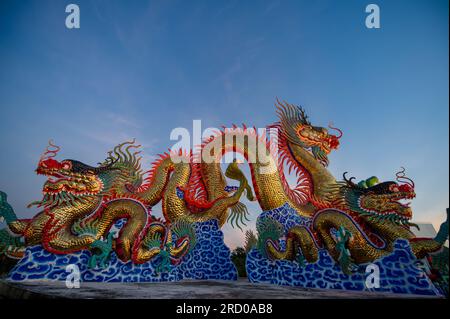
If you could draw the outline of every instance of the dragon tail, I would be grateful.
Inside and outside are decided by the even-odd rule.
[[[23,257],[25,249],[25,244],[22,242],[21,237],[11,235],[6,229],[0,229],[0,256],[5,255],[10,258],[19,259]]]
[[[253,201],[254,197],[251,187],[249,184],[247,179],[243,173],[238,166],[238,162],[234,159],[233,163],[230,163],[225,172],[225,176],[231,179],[236,180],[240,182],[237,192],[241,192],[245,191],[248,200]],[[235,226],[242,230],[241,224],[245,226],[246,225],[245,221],[249,221],[248,217],[248,210],[245,204],[238,201],[233,205],[229,207],[231,212],[230,213],[227,220],[233,228]]]
[[[7,201],[7,194],[1,191],[0,192],[0,222],[4,221],[7,223],[8,227],[13,233],[22,235],[25,231],[31,220],[19,220],[16,215],[13,208],[11,206]]]
[[[449,208],[446,209],[447,218],[446,216],[446,221],[442,223],[436,236],[434,239],[437,242],[441,244],[441,245],[445,243],[445,242],[449,237]]]
[[[432,239],[430,238],[414,238],[410,239],[410,244],[414,254],[418,259],[424,258],[427,254],[434,253],[440,251],[443,245],[448,238],[449,232],[449,225],[448,221],[449,215],[449,210],[447,207],[447,218],[445,222],[441,224],[440,228],[436,237]]]

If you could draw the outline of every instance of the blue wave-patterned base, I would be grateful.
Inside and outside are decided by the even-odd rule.
[[[345,275],[326,250],[319,250],[319,260],[315,263],[306,263],[302,268],[298,263],[284,260],[278,260],[272,261],[263,257],[256,249],[251,250],[247,257],[246,268],[249,281],[257,283],[265,283],[312,288],[353,290],[429,295],[441,295],[424,272],[417,265],[418,261],[413,254],[407,241],[400,239],[395,242],[394,253],[372,262],[379,267],[380,283],[380,288],[366,288],[365,282],[368,275],[365,272],[366,264],[359,265],[358,270],[352,275]]]
[[[391,254],[374,261],[379,268],[379,288],[367,288],[365,283],[368,275],[365,271],[368,264],[361,264],[353,274],[349,275],[345,274],[325,249],[319,250],[319,260],[315,263],[306,262],[302,268],[298,262],[282,260],[270,260],[262,256],[260,252],[256,249],[251,250],[247,256],[246,267],[248,278],[251,282],[264,283],[312,288],[353,290],[430,295],[441,295],[438,290],[420,267],[421,261],[415,257],[407,240],[399,239],[394,244],[394,250]],[[264,218],[271,217],[282,224],[286,233],[294,225],[310,226],[310,220],[300,216],[286,203],[282,207],[269,211],[263,212],[259,217],[257,223]],[[284,247],[284,241],[280,240],[280,247]]]
[[[311,227],[311,218],[301,216],[297,213],[295,209],[291,207],[288,203],[287,203],[282,206],[278,208],[271,210],[265,211],[260,214],[257,219],[257,224],[266,218],[272,218],[277,221],[282,225],[286,234],[289,230],[289,229],[297,225],[302,226]]]
[[[60,280],[65,280],[69,272],[66,272],[66,266],[73,263],[79,267],[81,280],[87,282],[152,282],[175,281],[186,279],[204,279],[237,280],[237,271],[230,258],[230,250],[223,242],[223,234],[219,228],[216,219],[194,224],[197,237],[197,243],[193,250],[177,265],[173,265],[168,272],[156,273],[155,269],[159,262],[158,257],[144,264],[134,264],[130,261],[125,263],[118,259],[115,253],[111,254],[110,260],[107,268],[89,269],[87,265],[91,254],[88,250],[65,255],[58,255],[48,252],[40,245],[27,248],[25,255],[15,266],[9,274],[9,280],[20,281],[37,279]],[[123,222],[115,225],[119,228],[123,226]]]

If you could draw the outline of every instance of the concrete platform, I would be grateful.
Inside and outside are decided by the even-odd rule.
[[[113,299],[239,299],[332,299],[340,298],[365,299],[396,298],[429,298],[436,299],[441,297],[414,295],[368,292],[357,292],[338,290],[326,290],[279,286],[266,284],[253,284],[244,279],[236,281],[207,281],[187,280],[179,282],[155,283],[86,283],[82,282],[79,289],[67,289],[64,282],[52,281],[42,281],[12,282],[0,279],[0,298],[29,299],[40,298]]]

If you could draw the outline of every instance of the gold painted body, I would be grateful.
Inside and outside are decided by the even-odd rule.
[[[137,148],[133,141],[120,144],[113,150],[105,163],[100,168],[94,168],[72,162],[79,170],[74,174],[69,163],[63,164],[48,158],[41,158],[37,171],[42,174],[52,176],[64,174],[67,178],[56,181],[48,180],[44,186],[44,200],[38,203],[46,208],[30,221],[16,220],[8,225],[13,232],[23,235],[28,245],[42,243],[45,248],[56,253],[66,253],[88,248],[91,243],[106,235],[117,219],[125,217],[127,222],[116,241],[116,249],[121,259],[142,263],[156,256],[163,247],[149,248],[142,244],[155,234],[161,234],[164,242],[171,242],[172,235],[168,226],[181,220],[191,223],[217,219],[220,227],[226,222],[230,210],[238,204],[245,191],[249,199],[253,200],[250,184],[235,163],[230,164],[226,177],[240,181],[239,187],[233,192],[226,191],[227,182],[220,165],[221,160],[226,153],[235,152],[242,154],[249,161],[253,189],[262,210],[272,210],[288,203],[299,215],[315,219],[311,230],[301,227],[294,227],[287,234],[286,248],[283,252],[272,242],[267,243],[268,255],[276,259],[294,259],[299,248],[309,262],[317,260],[318,249],[312,231],[316,232],[333,257],[337,258],[336,244],[330,233],[331,228],[343,226],[354,235],[347,245],[354,260],[359,263],[372,261],[392,251],[393,240],[403,238],[410,240],[414,252],[418,258],[440,246],[431,240],[414,240],[412,233],[404,227],[391,222],[374,220],[362,218],[366,224],[387,243],[383,249],[372,246],[361,229],[356,226],[343,197],[342,186],[326,168],[329,153],[338,146],[340,137],[329,134],[326,128],[312,127],[302,109],[278,102],[277,108],[280,121],[274,126],[280,129],[281,151],[272,152],[265,136],[259,136],[255,130],[244,128],[225,129],[203,143],[199,154],[187,155],[180,153],[167,154],[153,164],[153,168],[143,182],[137,151],[131,155],[130,149]],[[283,165],[273,154],[286,154],[292,165],[305,172],[305,180],[309,181],[303,202],[295,199],[287,188]],[[80,223],[96,223],[96,232],[92,236],[78,235],[73,232],[73,224]],[[161,201],[166,224],[152,222],[148,210]],[[182,188],[185,197],[193,184],[203,191],[202,205],[197,197],[190,205],[179,193]],[[182,256],[189,248],[189,241],[184,241],[171,249],[171,256]],[[380,202],[375,199],[366,200],[370,205]],[[212,161],[205,161],[202,155],[208,155]],[[61,194],[65,195],[56,199],[54,195]]]

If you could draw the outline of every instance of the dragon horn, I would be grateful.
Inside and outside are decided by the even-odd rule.
[[[398,182],[402,182],[407,184],[413,188],[414,190],[415,184],[412,179],[411,179],[406,176],[405,170],[404,166],[403,168],[402,166],[400,171],[396,173],[396,179]]]
[[[355,188],[361,188],[356,184],[351,180],[355,179],[355,177],[349,177],[351,178],[347,179],[346,174],[349,172],[344,172],[343,174],[343,178],[345,182],[346,182],[348,186]]]
[[[54,140],[49,140],[48,144],[49,144],[46,148],[45,152],[41,155],[40,160],[44,160],[50,158],[55,157],[58,152],[59,152],[60,148],[60,147],[54,144],[53,141]],[[55,150],[51,150],[50,147],[53,147],[54,149]]]
[[[335,137],[337,137],[337,139],[340,139],[341,138],[343,134],[342,130],[339,129],[335,127],[333,127],[333,123],[329,123],[328,127],[331,129],[338,131],[339,135]]]

